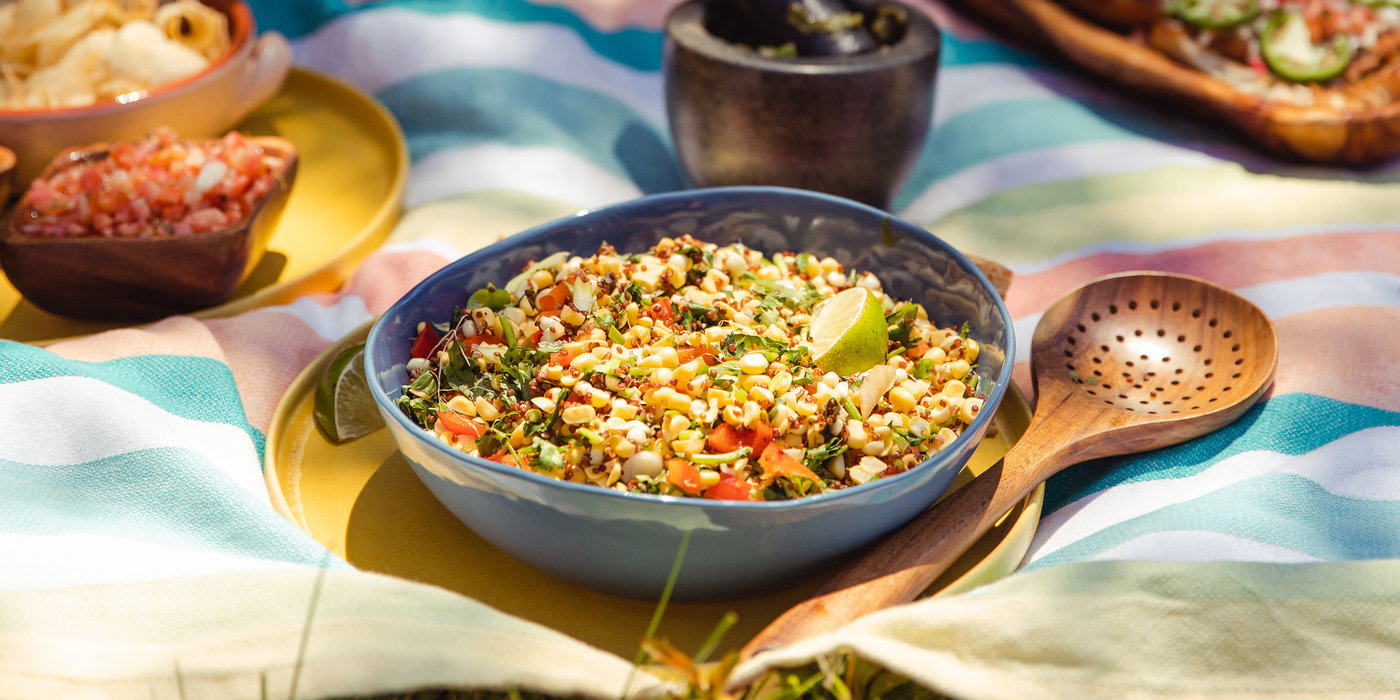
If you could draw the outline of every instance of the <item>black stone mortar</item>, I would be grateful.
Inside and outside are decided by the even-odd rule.
[[[664,66],[669,121],[678,158],[695,186],[770,185],[800,188],[838,195],[884,209],[910,173],[928,134],[941,41],[937,27],[918,10],[900,5],[907,22],[891,43],[870,54],[839,57],[770,58],[737,43],[744,38],[741,27],[723,17],[719,8],[710,16],[708,0],[691,0],[677,7],[667,19]]]

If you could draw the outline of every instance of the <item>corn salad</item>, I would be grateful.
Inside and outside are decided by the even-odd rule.
[[[410,379],[397,403],[416,422],[446,444],[466,453],[551,477],[623,491],[732,500],[786,500],[857,485],[908,470],[949,445],[976,416],[985,401],[976,394],[978,345],[963,332],[935,327],[919,304],[887,298],[874,274],[849,272],[833,258],[780,252],[771,258],[738,244],[722,247],[685,237],[662,240],[646,254],[620,254],[606,244],[591,258],[558,254],[532,265],[505,287],[476,290],[447,324],[420,323],[408,366]],[[809,336],[813,309],[823,301],[855,285],[871,290],[885,312],[889,338],[885,363],[845,377],[821,370],[813,361]]]

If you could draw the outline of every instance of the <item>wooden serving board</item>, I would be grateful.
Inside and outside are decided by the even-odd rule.
[[[1273,102],[1242,92],[1225,83],[1179,63],[1151,47],[1130,41],[1126,35],[1085,19],[1055,0],[953,0],[954,4],[994,26],[1034,44],[1046,46],[1093,73],[1157,99],[1167,107],[1203,114],[1233,126],[1262,146],[1286,157],[1322,163],[1356,166],[1373,164],[1400,154],[1400,101],[1371,109],[1348,111],[1321,106],[1301,107]],[[1099,0],[1105,5],[1123,5],[1127,0]]]

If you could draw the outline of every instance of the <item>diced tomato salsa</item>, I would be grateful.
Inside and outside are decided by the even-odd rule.
[[[217,140],[180,141],[173,130],[163,127],[137,141],[112,145],[106,157],[66,167],[48,178],[35,178],[21,204],[31,210],[31,219],[19,228],[26,235],[41,237],[128,237],[187,236],[224,229],[246,218],[273,188],[284,160],[264,152],[262,147],[235,131]]]

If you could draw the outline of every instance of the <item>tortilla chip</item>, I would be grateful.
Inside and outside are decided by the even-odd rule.
[[[164,31],[168,37],[202,54],[212,60],[223,54],[229,46],[229,35],[226,17],[221,13],[195,0],[177,0],[171,3],[163,5],[155,12],[154,23]]]
[[[210,63],[204,56],[192,49],[171,40],[153,23],[139,20],[124,24],[116,33],[116,39],[106,56],[105,61],[108,76],[113,79],[125,78],[148,87],[159,85],[177,80],[199,72]]]

